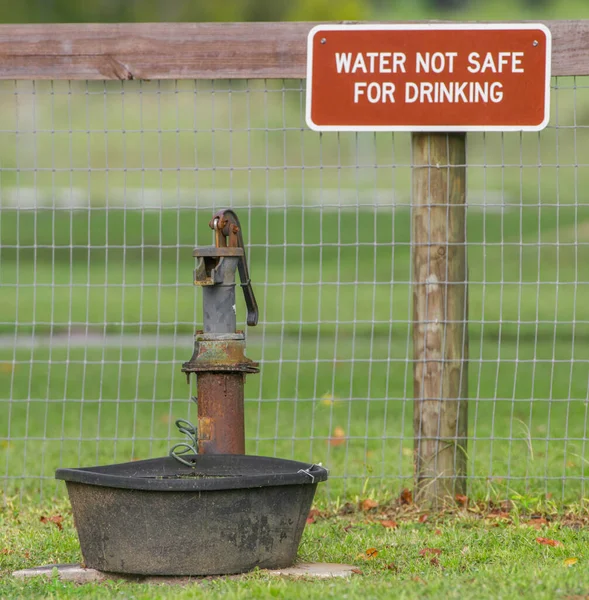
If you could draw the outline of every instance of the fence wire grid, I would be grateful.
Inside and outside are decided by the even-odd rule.
[[[65,493],[52,479],[56,467],[87,466],[165,455],[179,438],[173,423],[178,418],[197,419],[180,365],[192,355],[192,334],[201,321],[201,293],[192,284],[193,246],[213,244],[208,221],[217,208],[235,207],[244,228],[253,285],[261,310],[259,326],[247,329],[249,357],[261,362],[261,374],[248,376],[246,387],[247,452],[324,463],[331,471],[328,494],[346,497],[374,487],[396,493],[413,479],[413,385],[411,247],[411,140],[409,134],[318,134],[305,128],[303,80],[142,82],[4,81],[0,85],[0,465],[4,496]],[[565,500],[583,498],[588,471],[589,286],[589,168],[589,78],[560,77],[552,80],[552,114],[549,127],[541,133],[469,134],[467,144],[469,304],[469,491],[470,495],[546,495]],[[240,298],[237,313],[244,329],[245,308]]]

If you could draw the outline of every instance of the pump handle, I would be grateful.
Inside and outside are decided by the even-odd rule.
[[[246,258],[242,232],[239,220],[235,212],[230,209],[222,209],[213,215],[213,217],[209,223],[210,228],[215,232],[215,243],[216,247],[236,247],[243,248],[244,252],[238,263],[238,269],[245,300],[247,311],[247,324],[254,327],[258,322],[258,308],[251,284]]]

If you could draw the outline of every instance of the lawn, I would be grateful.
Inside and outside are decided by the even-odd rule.
[[[5,309],[1,327],[8,345],[1,349],[0,464],[5,465],[5,492],[33,493],[45,477],[44,490],[55,491],[52,475],[57,466],[110,462],[165,454],[175,438],[174,419],[196,416],[180,365],[191,356],[191,334],[200,316],[200,292],[191,285],[193,241],[210,244],[209,211],[81,210],[2,211],[0,224],[3,243],[0,302]],[[333,475],[325,492],[332,500],[369,489],[394,493],[412,478],[412,379],[410,334],[410,213],[405,207],[368,210],[251,209],[243,214],[253,281],[261,308],[261,325],[249,329],[249,355],[262,362],[262,373],[246,379],[248,451],[325,463]],[[478,498],[547,494],[567,501],[585,496],[584,477],[588,463],[587,408],[589,305],[581,300],[587,287],[581,266],[589,259],[589,245],[563,243],[580,237],[585,206],[523,205],[498,212],[469,210],[470,332],[469,492]],[[80,347],[46,337],[66,331],[97,336],[98,346]],[[137,334],[136,345],[99,345],[104,334]],[[25,344],[34,334],[38,346]]]
[[[451,598],[506,599],[516,597],[551,600],[555,598],[585,598],[589,590],[589,532],[586,513],[579,509],[560,514],[548,503],[541,514],[535,504],[526,513],[521,503],[492,507],[472,504],[449,515],[431,515],[394,502],[363,511],[358,509],[375,506],[376,500],[330,507],[319,511],[305,529],[298,560],[349,563],[357,569],[350,580],[307,581],[272,577],[260,570],[236,579],[213,578],[183,586],[130,583],[121,580],[107,583],[79,585],[41,578],[22,582],[5,576],[13,570],[35,565],[80,562],[79,546],[68,505],[64,501],[51,506],[19,508],[10,504],[0,511],[0,597],[91,598],[275,598]]]

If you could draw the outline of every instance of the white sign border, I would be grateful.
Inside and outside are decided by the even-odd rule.
[[[362,132],[366,131],[379,132],[480,132],[484,131],[507,132],[541,131],[547,126],[550,118],[550,96],[552,37],[551,30],[542,23],[489,23],[485,24],[477,23],[460,23],[458,24],[350,24],[328,24],[314,26],[309,32],[307,40],[306,104],[305,118],[307,126],[312,130],[318,132]],[[545,113],[543,121],[539,125],[531,126],[487,126],[477,125],[467,126],[463,125],[457,126],[389,125],[327,126],[316,125],[311,119],[313,43],[313,38],[318,32],[333,31],[416,31],[439,30],[527,30],[530,29],[540,29],[546,34],[546,71],[545,94]]]

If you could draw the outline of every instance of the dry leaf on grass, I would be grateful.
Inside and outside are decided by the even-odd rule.
[[[383,527],[393,529],[398,527],[398,525],[396,521],[390,520],[382,520],[384,521],[380,521],[380,523]]]
[[[418,518],[419,523],[424,523],[428,520],[429,516],[428,514],[422,514],[421,516],[420,514],[419,520]]]
[[[352,514],[356,512],[356,508],[357,508],[356,504],[355,504],[351,502],[347,502],[339,509],[338,513],[339,515],[343,515]]]
[[[441,554],[442,553],[441,549],[435,548],[425,548],[421,550],[420,549],[419,556],[425,557],[430,556],[437,556]]]
[[[351,572],[355,574],[362,575],[363,575],[363,573],[360,569],[356,568],[352,568],[354,569],[351,569]]]
[[[62,523],[63,519],[62,515],[57,514],[59,515],[54,515],[49,517],[43,516],[40,517],[40,522],[43,523],[49,523],[49,522],[53,523],[57,526],[60,531],[63,529]]]
[[[364,553],[360,554],[358,554],[357,559],[364,560],[369,560],[375,558],[378,554],[378,550],[375,548],[368,548]]]
[[[442,535],[442,531],[440,529],[437,529],[434,531],[434,535],[438,536]]]
[[[455,497],[456,502],[461,506],[466,507],[468,504],[469,499],[466,495],[458,494]]]
[[[346,436],[345,431],[342,427],[338,426],[334,428],[332,436],[328,441],[329,445],[334,446],[340,446],[345,444],[345,440]]]
[[[403,489],[400,495],[399,500],[401,505],[407,505],[412,504],[413,500],[412,495],[412,491],[407,488]]]
[[[558,547],[564,545],[560,541],[552,539],[541,537],[536,537],[536,542],[543,545],[547,545],[553,547]]]
[[[531,520],[527,522],[527,525],[534,528],[539,530],[540,529],[544,526],[548,526],[548,521],[544,518],[538,518],[534,519],[531,519]]]
[[[490,519],[505,520],[509,520],[511,519],[511,515],[507,512],[502,511],[500,512],[492,512],[485,516],[485,518]]]
[[[370,510],[378,507],[378,503],[374,500],[367,498],[361,502],[360,507],[363,512],[366,512]]]
[[[315,523],[317,517],[320,516],[320,511],[317,509],[311,509],[306,520],[306,524],[311,524]]]
[[[333,405],[340,400],[339,399],[339,398],[328,392],[321,396],[321,404],[325,406],[329,406]]]
[[[563,561],[564,565],[570,567],[577,563],[578,562],[578,558],[574,557],[570,557],[572,558],[568,558]]]

